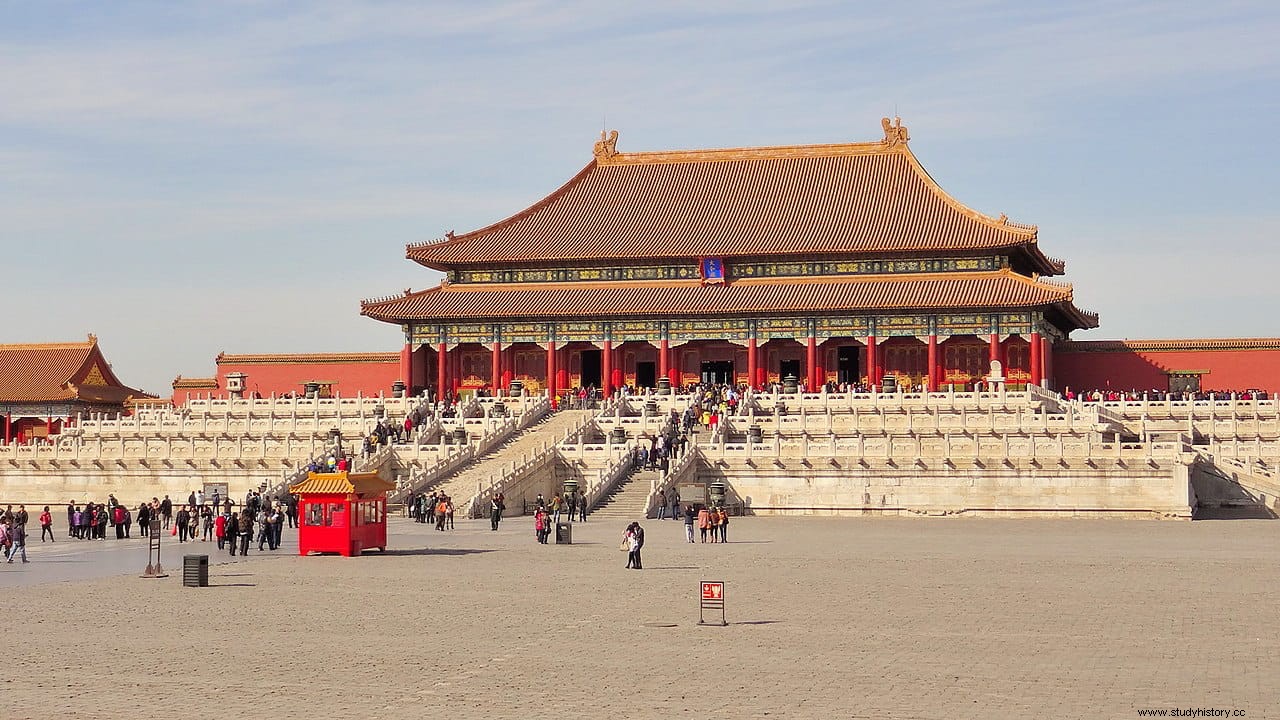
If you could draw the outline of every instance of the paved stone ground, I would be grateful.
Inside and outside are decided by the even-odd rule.
[[[161,582],[123,576],[76,582],[38,581],[6,591],[0,634],[22,646],[0,678],[0,704],[42,717],[140,717],[139,698],[152,698],[161,714],[185,707],[184,716],[449,717],[947,718],[1138,717],[1138,708],[1211,708],[1244,710],[1249,718],[1280,717],[1280,633],[1275,602],[1280,572],[1280,523],[1263,521],[1197,522],[883,518],[735,518],[728,545],[683,544],[681,525],[648,520],[644,571],[624,570],[617,524],[575,524],[573,546],[535,545],[531,520],[520,517],[495,534],[484,521],[462,522],[449,534],[396,519],[393,552],[356,559],[272,556],[213,568],[210,589],[182,588],[179,573]],[[697,626],[696,583],[702,578],[727,581],[729,627]]]

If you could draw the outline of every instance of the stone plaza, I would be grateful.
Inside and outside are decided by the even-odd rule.
[[[452,533],[393,518],[389,553],[358,558],[298,557],[289,551],[231,562],[208,543],[179,545],[164,537],[169,579],[140,579],[146,551],[141,540],[84,544],[31,545],[32,564],[0,566],[8,607],[0,632],[21,642],[3,682],[5,705],[18,715],[121,717],[161,711],[200,717],[270,714],[369,717],[854,717],[858,718],[1137,717],[1140,709],[1208,708],[1242,710],[1251,718],[1277,716],[1280,638],[1270,601],[1280,576],[1279,525],[1265,521],[1170,523],[1118,519],[734,517],[727,545],[686,544],[681,523],[648,520],[643,572],[624,570],[617,521],[573,524],[573,545],[536,545],[530,518],[511,518],[494,534],[485,521],[461,521]],[[727,627],[698,625],[699,580],[726,581]],[[211,554],[211,587],[181,586],[181,551]],[[68,582],[68,568],[82,568],[84,580]]]

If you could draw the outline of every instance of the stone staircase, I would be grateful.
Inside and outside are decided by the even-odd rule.
[[[603,497],[589,516],[592,519],[623,522],[645,519],[649,490],[652,482],[660,478],[660,473],[655,470],[639,470],[620,480],[607,495]]]
[[[591,415],[593,411],[583,410],[564,410],[547,416],[539,422],[514,435],[505,442],[461,469],[457,472],[423,488],[421,492],[441,491],[450,496],[458,506],[476,494],[478,488],[487,487],[511,465],[542,450],[545,444],[553,445],[563,439],[564,433]]]

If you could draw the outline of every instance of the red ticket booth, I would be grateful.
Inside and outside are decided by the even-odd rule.
[[[299,551],[302,556],[312,553],[337,553],[345,557],[360,555],[363,550],[374,548],[386,551],[386,493],[395,488],[394,483],[383,480],[375,473],[312,473],[307,479],[290,487],[290,492],[299,495]]]

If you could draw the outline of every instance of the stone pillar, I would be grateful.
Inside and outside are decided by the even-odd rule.
[[[449,395],[447,384],[448,379],[447,374],[448,352],[446,343],[439,343],[437,350],[437,387],[436,398],[438,402],[446,399]]]
[[[868,385],[873,388],[879,384],[878,375],[879,375],[877,362],[878,356],[875,336],[870,334],[867,338],[867,349],[866,347]]]
[[[546,387],[551,396],[555,396],[557,391],[555,373],[556,375],[556,344],[554,340],[549,340],[547,344],[546,357]]]
[[[501,342],[493,342],[491,352],[491,384],[495,394],[503,387],[502,383],[501,356]]]
[[[749,338],[747,352],[748,372],[747,370],[749,388],[753,390],[759,388],[758,379],[757,339],[754,335]]]
[[[669,342],[665,337],[660,340],[659,347],[659,376],[668,378],[668,382],[670,382]]]
[[[941,374],[939,366],[939,358],[937,336],[936,334],[929,334],[927,342],[927,363],[926,376],[927,374],[926,387],[928,392],[936,392],[938,387],[938,381]]]
[[[412,389],[414,385],[412,369],[412,357],[413,349],[411,343],[406,342],[401,351],[400,357],[399,378],[405,385],[406,391],[406,396],[412,393]]]
[[[816,337],[810,334],[807,339],[807,343],[806,364],[807,368],[806,388],[809,393],[817,392],[817,360]]]
[[[1029,342],[1030,350],[1030,372],[1032,384],[1043,385],[1043,374],[1041,353],[1042,349],[1041,338],[1039,332],[1031,332]]]
[[[613,352],[611,340],[605,340],[603,344],[601,367],[602,396],[608,399],[612,394],[612,375],[613,365],[612,358]]]

